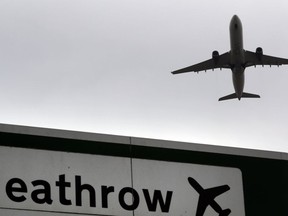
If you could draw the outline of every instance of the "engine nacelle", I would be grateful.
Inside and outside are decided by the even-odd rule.
[[[257,56],[260,61],[263,55],[263,49],[260,47],[259,46],[256,50],[256,56]]]
[[[213,59],[215,63],[217,63],[219,58],[219,52],[217,51],[213,51],[212,54],[212,59]]]

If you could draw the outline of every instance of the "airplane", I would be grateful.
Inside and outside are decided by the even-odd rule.
[[[230,22],[230,44],[231,50],[223,54],[219,55],[219,51],[212,51],[212,59],[207,60],[197,64],[174,71],[173,70],[172,74],[177,74],[189,72],[197,72],[204,71],[212,69],[212,70],[220,68],[220,70],[225,69],[231,69],[232,73],[233,84],[235,92],[229,95],[219,98],[219,101],[221,101],[238,98],[239,101],[242,98],[260,98],[259,95],[244,92],[244,74],[245,68],[252,66],[260,65],[264,66],[265,65],[277,65],[278,67],[281,65],[288,64],[288,59],[276,57],[265,55],[263,55],[263,49],[260,47],[257,48],[255,52],[248,51],[243,49],[243,42],[242,25],[241,21],[237,15],[234,15]]]
[[[201,185],[194,179],[191,177],[189,177],[188,180],[191,186],[199,193],[199,197],[198,204],[196,212],[196,216],[203,216],[208,205],[210,205],[219,215],[220,216],[227,216],[231,213],[231,209],[225,209],[224,211],[214,199],[221,194],[229,190],[231,188],[227,185],[224,185],[217,187],[207,189],[203,189]]]

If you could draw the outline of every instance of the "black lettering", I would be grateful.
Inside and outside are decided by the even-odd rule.
[[[56,181],[56,186],[60,187],[59,188],[59,199],[61,204],[66,205],[70,205],[72,204],[71,200],[67,200],[66,197],[66,187],[71,187],[71,183],[69,182],[65,182],[65,174],[61,175],[59,175],[59,181]]]
[[[27,193],[27,187],[24,181],[18,178],[13,178],[9,180],[6,185],[6,193],[7,195],[12,201],[17,202],[22,202],[26,200],[26,197],[24,195],[18,196],[17,197],[14,193],[16,192],[21,193]],[[12,185],[17,184],[21,187],[16,187]]]
[[[48,204],[52,204],[51,193],[51,188],[49,183],[43,180],[36,180],[32,182],[33,187],[34,186],[43,186],[43,188],[34,190],[31,194],[31,196],[32,200],[36,203],[41,204],[47,203]],[[39,195],[43,194],[43,198],[39,198]]]
[[[89,192],[90,198],[90,207],[96,207],[96,194],[95,190],[91,185],[87,184],[85,184],[81,185],[81,176],[75,176],[75,180],[76,194],[76,205],[78,206],[82,206],[82,194],[83,190],[87,190]]]
[[[134,210],[138,207],[140,200],[139,196],[137,192],[137,191],[132,188],[128,187],[124,187],[126,188],[121,189],[119,193],[119,202],[123,209],[131,211]],[[130,205],[125,202],[125,196],[127,193],[131,193],[132,197],[132,204],[130,204]]]
[[[148,210],[152,212],[156,212],[157,207],[157,203],[159,203],[160,207],[162,212],[169,212],[173,192],[171,191],[167,191],[165,203],[160,190],[154,190],[154,192],[152,200],[151,199],[148,189],[143,189],[143,193],[147,204]]]
[[[112,186],[109,187],[105,186],[101,186],[102,200],[102,207],[104,208],[108,208],[108,194],[112,192],[114,192],[114,187]]]

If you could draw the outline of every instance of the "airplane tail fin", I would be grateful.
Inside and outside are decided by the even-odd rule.
[[[228,216],[231,212],[231,210],[230,209],[226,209],[224,210],[221,212],[220,212],[219,216]]]
[[[239,98],[238,97],[236,94],[236,93],[231,94],[223,97],[219,98],[219,101],[234,99],[235,99],[237,98],[240,100],[242,98],[260,98],[260,96],[256,94],[254,94],[243,92],[241,98]]]

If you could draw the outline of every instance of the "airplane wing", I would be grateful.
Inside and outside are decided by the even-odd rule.
[[[172,74],[177,74],[189,72],[195,72],[204,71],[212,69],[213,70],[217,68],[221,68],[219,69],[226,68],[230,68],[230,57],[229,52],[227,52],[223,54],[216,57],[202,62],[188,67],[177,70],[172,72]]]
[[[221,185],[223,186],[213,187],[215,188],[210,188],[205,190],[205,193],[209,194],[209,197],[213,199],[216,197],[229,190],[231,188],[227,185]]]
[[[275,65],[279,66],[284,64],[288,64],[288,59],[281,58],[265,55],[255,53],[257,52],[245,51],[245,59],[246,63],[245,66],[247,67],[251,66],[262,65],[262,66],[267,65],[272,66],[270,65]]]
[[[205,211],[207,208],[209,204],[206,202],[205,203],[201,200],[199,198],[196,214],[196,216],[203,216],[205,212]]]

